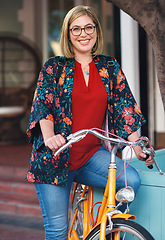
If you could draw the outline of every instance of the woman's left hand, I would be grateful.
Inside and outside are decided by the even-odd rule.
[[[153,164],[154,162],[151,156],[149,156],[142,152],[142,151],[141,147],[137,146],[133,148],[135,149],[134,150],[136,155],[139,160],[144,161],[145,161],[146,166],[149,166]]]
[[[133,146],[136,155],[139,160],[145,161],[146,166],[149,166],[153,164],[154,162],[151,156],[147,157],[147,156],[146,154],[142,152],[142,150],[140,146],[135,146],[134,148]],[[137,131],[128,136],[128,140],[132,142],[133,142],[137,139],[139,138],[138,133]]]

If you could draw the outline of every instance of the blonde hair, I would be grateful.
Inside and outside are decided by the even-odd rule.
[[[69,58],[73,58],[74,56],[74,54],[72,44],[69,37],[69,28],[71,23],[79,17],[83,15],[88,15],[93,21],[96,26],[97,35],[97,39],[95,44],[92,50],[92,55],[96,56],[102,53],[103,45],[103,36],[101,26],[97,16],[95,13],[95,11],[92,7],[80,5],[71,9],[66,15],[63,22],[60,40],[60,45],[62,53],[65,57]]]

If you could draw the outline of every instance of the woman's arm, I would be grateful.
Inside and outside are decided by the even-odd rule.
[[[149,166],[153,164],[153,160],[151,156],[150,156],[145,160],[146,156],[147,155],[143,153],[140,146],[135,146],[134,148],[133,146],[136,155],[139,160],[145,161],[146,167],[147,166]],[[138,132],[137,131],[128,136],[128,141],[133,142],[139,138]]]
[[[65,140],[63,136],[59,134],[57,135],[54,134],[54,123],[52,121],[44,119],[43,119],[39,121],[41,129],[41,131],[43,135],[45,146],[49,147],[52,151],[56,151],[62,146],[65,144]]]

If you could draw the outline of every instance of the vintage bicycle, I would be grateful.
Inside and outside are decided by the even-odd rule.
[[[147,155],[151,155],[158,170],[162,174],[163,174],[155,158],[155,151],[151,146],[147,148],[149,142],[148,138],[144,137],[139,138],[133,143],[117,137],[108,137],[101,133],[97,130],[93,129],[84,129],[69,135],[67,138],[67,143],[60,148],[54,155],[57,155],[68,147],[72,144],[81,140],[88,134],[92,134],[104,141],[109,141],[112,146],[111,154],[111,158],[108,171],[108,178],[106,187],[104,192],[102,201],[97,214],[96,220],[94,222],[93,215],[93,188],[79,184],[73,183],[73,184],[70,196],[70,201],[69,218],[70,226],[68,234],[68,239],[71,240],[118,240],[124,239],[127,240],[135,239],[146,240],[152,240],[154,239],[148,231],[134,221],[137,218],[133,215],[128,213],[129,211],[128,203],[134,201],[134,192],[132,188],[128,186],[120,190],[116,194],[116,168],[115,157],[119,149],[123,149],[125,146],[129,146],[131,148],[137,145],[141,147],[143,152]],[[124,212],[119,211],[119,207],[124,204],[127,206]],[[116,206],[116,199],[119,202]]]

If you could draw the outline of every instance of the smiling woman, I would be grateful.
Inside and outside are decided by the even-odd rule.
[[[102,128],[102,126],[106,126],[107,131],[134,142],[138,136],[137,131],[145,122],[144,118],[140,110],[137,112],[137,105],[131,92],[124,74],[115,58],[109,56],[101,55],[103,46],[102,30],[94,9],[87,6],[76,6],[67,13],[62,26],[61,39],[60,43],[64,61],[62,72],[58,82],[57,80],[58,70],[61,63],[59,57],[53,57],[47,60],[40,73],[34,99],[28,128],[28,132],[33,148],[30,165],[27,176],[27,180],[34,182],[38,195],[45,225],[45,239],[67,239],[68,219],[68,205],[71,186],[73,182],[78,182],[89,186],[105,188],[108,176],[108,167],[111,154],[102,144],[101,140],[94,136],[89,135],[81,141],[77,142],[70,148],[65,149],[60,155],[56,156],[54,154],[59,148],[65,144],[65,140],[67,136],[81,129]],[[128,185],[132,187],[136,193],[140,185],[139,175],[133,167],[127,167],[127,179]],[[117,180],[117,189],[125,187],[125,178],[123,173]],[[135,153],[139,159],[146,158],[145,154],[141,152],[141,148],[135,148]],[[123,161],[117,157],[117,169],[124,169]],[[147,165],[152,164],[152,158],[146,160]]]
[[[81,57],[81,53],[88,59],[88,63],[92,61],[92,57],[91,52],[96,42],[97,36],[97,31],[95,31],[95,26],[93,20],[87,15],[83,15],[79,17],[70,24],[70,40],[72,44],[73,48],[73,50],[76,60],[80,59]],[[89,28],[89,30],[85,30]],[[84,62],[86,63],[86,59]],[[75,33],[76,31],[76,35]]]
[[[77,6],[69,11],[65,18],[63,23],[60,41],[61,48],[63,55],[69,58],[74,57],[75,57],[73,49],[73,46],[70,37],[72,37],[70,33],[74,31],[70,31],[74,25],[79,28],[83,28],[88,26],[88,24],[94,26],[94,30],[90,33],[96,34],[96,38],[95,43],[93,47],[90,51],[91,51],[92,55],[98,55],[102,53],[103,47],[103,36],[101,26],[97,16],[96,17],[95,11],[93,8],[85,6],[82,9],[82,6]],[[77,38],[78,36],[83,38],[85,36],[86,38],[89,34],[82,30],[81,29],[81,34],[79,35],[76,34]],[[82,23],[79,18],[79,17],[87,18],[82,20],[84,21]],[[76,35],[72,33],[73,36]]]

